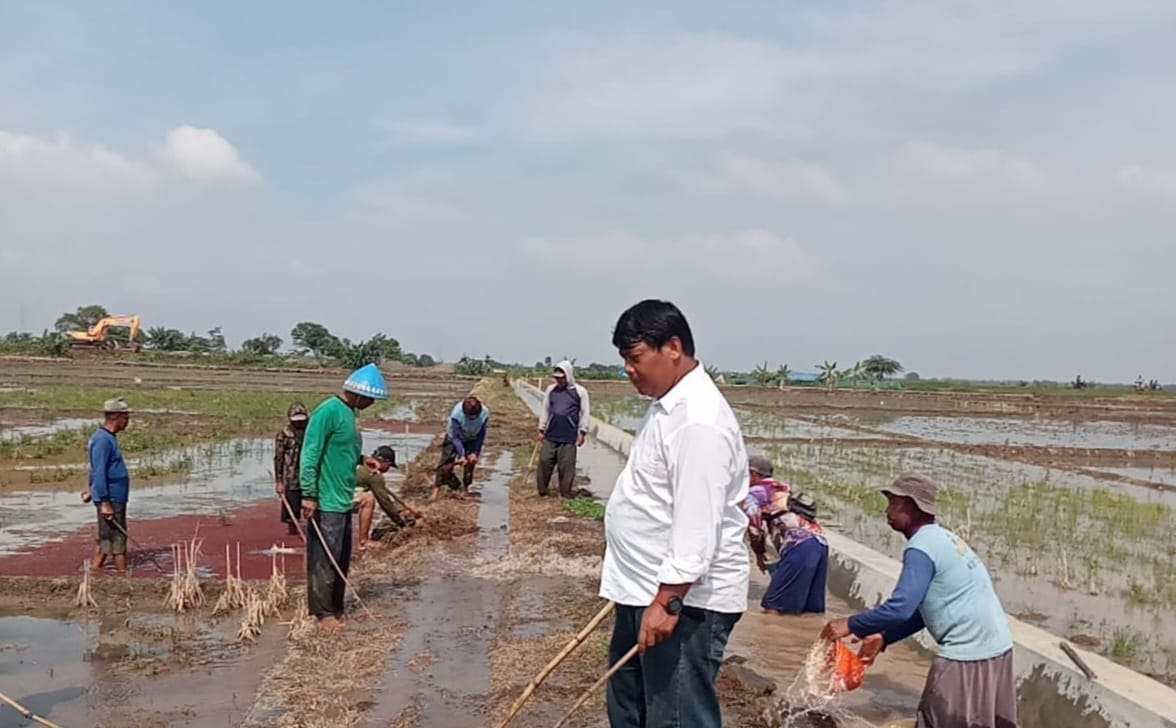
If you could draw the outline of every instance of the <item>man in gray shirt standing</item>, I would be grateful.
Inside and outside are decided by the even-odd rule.
[[[539,419],[538,439],[542,446],[538,462],[537,483],[539,496],[546,496],[553,471],[558,473],[560,495],[564,498],[572,498],[578,448],[584,444],[590,415],[589,395],[586,389],[575,382],[573,365],[567,360],[557,363],[553,373],[554,383],[546,389]]]

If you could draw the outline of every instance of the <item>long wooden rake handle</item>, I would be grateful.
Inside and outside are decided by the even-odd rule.
[[[615,609],[615,603],[610,601],[603,607],[581,631],[534,677],[514,702],[505,718],[497,724],[497,728],[506,728],[518,714],[534,692],[557,667],[576,649],[581,645],[584,641]]]
[[[613,676],[623,668],[638,653],[640,645],[638,644],[632,647],[629,652],[620,659],[595,683],[589,688],[583,692],[571,708],[552,728],[562,728],[573,715],[580,706],[596,691]]]
[[[297,532],[304,544],[307,543],[307,538],[301,527],[299,520],[299,516],[295,514],[286,497],[284,491],[278,493],[280,499],[287,514],[291,519],[291,521],[294,525]],[[271,479],[274,480],[274,473],[271,471],[267,471]]]
[[[33,713],[22,705],[0,692],[0,700],[21,713],[24,718],[33,721],[49,728],[62,728],[62,727],[40,716]]]
[[[409,505],[391,490],[392,489],[385,489],[389,496],[396,500],[414,519],[424,519],[424,515],[419,511]]]

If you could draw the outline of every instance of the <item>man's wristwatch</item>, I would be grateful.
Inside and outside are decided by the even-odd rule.
[[[683,608],[683,603],[680,597],[675,595],[670,597],[664,603],[660,602],[659,603],[668,614],[672,616],[679,616]]]

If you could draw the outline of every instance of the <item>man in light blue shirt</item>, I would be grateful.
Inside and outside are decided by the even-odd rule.
[[[941,647],[928,675],[918,709],[918,728],[947,728],[953,726],[991,726],[995,728],[1016,727],[1016,699],[1013,669],[1013,643],[1007,618],[985,566],[975,552],[955,534],[935,523],[937,484],[919,473],[904,473],[883,491],[889,501],[886,513],[889,525],[909,540],[903,556],[903,568],[893,595],[875,609],[826,624],[821,636],[836,641],[852,634],[864,641],[859,654],[868,665],[887,646],[926,629]]]

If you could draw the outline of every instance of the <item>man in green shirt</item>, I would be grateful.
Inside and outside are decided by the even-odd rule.
[[[362,442],[356,413],[388,397],[387,387],[377,366],[369,364],[353,372],[343,385],[343,393],[321,403],[312,414],[304,436],[300,462],[303,514],[310,523],[306,550],[308,609],[326,630],[340,627],[344,611],[345,579],[350,563],[352,537],[351,522],[356,482],[356,466],[362,463]]]
[[[384,475],[389,470],[396,467],[396,453],[392,447],[385,445],[377,448],[356,470],[356,485],[355,506],[358,512],[359,528],[359,542],[358,549],[362,552],[378,546],[378,542],[370,539],[371,527],[377,503],[395,527],[403,528],[408,525],[388,491]]]

